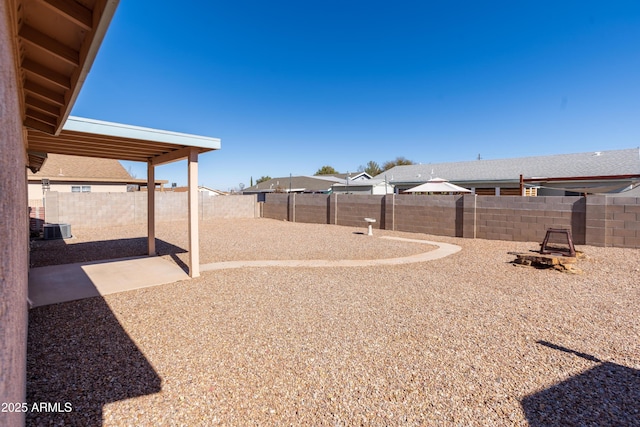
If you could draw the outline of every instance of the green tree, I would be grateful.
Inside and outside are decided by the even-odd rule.
[[[339,173],[332,167],[328,165],[326,165],[317,170],[315,174],[316,175],[334,175]]]
[[[263,176],[256,180],[256,185],[261,183],[273,179],[269,176]]]
[[[363,171],[373,177],[383,172],[378,163],[374,161],[369,161]]]
[[[382,167],[382,172],[386,171],[396,166],[411,165],[415,164],[414,163],[413,161],[409,160],[404,157],[396,157],[396,159],[394,160],[385,162]]]

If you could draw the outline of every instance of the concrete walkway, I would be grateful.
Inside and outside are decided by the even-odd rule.
[[[31,307],[36,307],[104,295],[190,279],[188,275],[177,265],[160,257],[137,257],[122,259],[41,267],[29,269],[29,298]],[[211,271],[225,269],[252,267],[357,267],[407,264],[436,260],[455,253],[462,249],[457,245],[423,240],[384,236],[380,238],[438,246],[435,250],[405,257],[365,260],[292,260],[232,261],[204,264],[200,266],[201,271]]]
[[[252,267],[356,267],[390,265],[407,264],[429,261],[439,259],[455,253],[461,250],[461,247],[452,244],[422,240],[385,236],[379,238],[415,243],[419,243],[437,246],[437,249],[427,252],[409,256],[393,258],[362,260],[284,260],[230,261],[205,264],[200,266],[201,271],[208,271],[237,268]]]
[[[70,301],[136,289],[164,284],[189,279],[188,275],[174,263],[159,257],[138,257],[132,258],[41,267],[29,269],[29,298],[31,307],[35,307]]]

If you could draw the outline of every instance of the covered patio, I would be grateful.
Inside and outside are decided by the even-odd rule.
[[[147,215],[147,252],[149,256],[156,256],[155,235],[155,167],[164,164],[185,159],[187,160],[188,180],[189,262],[189,277],[199,277],[198,206],[198,154],[220,149],[220,139],[214,138],[121,124],[70,116],[58,135],[51,135],[31,128],[27,132],[29,151],[30,168],[37,170],[46,160],[46,154],[51,153],[147,162],[147,186],[148,190]]]
[[[115,0],[76,2],[65,0],[15,0],[7,3],[11,38],[15,55],[15,70],[19,79],[18,98],[23,127],[23,140],[26,146],[27,167],[35,173],[44,164],[48,153],[147,162],[147,188],[154,189],[156,166],[184,159],[188,160],[189,191],[190,251],[189,276],[198,277],[197,201],[198,155],[220,148],[220,139],[70,116],[74,104],[88,75],[119,2]],[[155,255],[154,191],[149,191],[148,212],[148,255]]]

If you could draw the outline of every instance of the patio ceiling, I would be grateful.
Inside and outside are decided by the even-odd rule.
[[[118,0],[10,0],[8,3],[15,43],[14,47],[20,88],[20,100],[23,123],[26,128],[39,130],[49,134],[57,134],[61,131],[94,60],[100,45],[119,2]]]
[[[9,0],[9,6],[14,41],[22,117],[26,133],[28,167],[35,172],[40,169],[48,153],[149,162],[155,165],[186,158],[192,149],[199,153],[221,148],[218,139],[86,119],[70,117],[70,111],[89,71],[119,2],[118,0]]]

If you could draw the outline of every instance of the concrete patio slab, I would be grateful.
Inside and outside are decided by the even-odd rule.
[[[131,258],[60,265],[32,268],[29,272],[29,297],[31,307],[36,307],[103,295],[169,283],[189,279],[188,275],[174,263],[159,257],[136,257]]]

